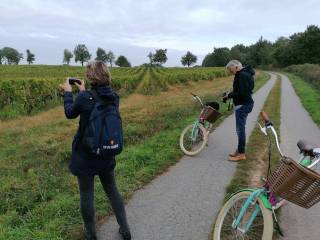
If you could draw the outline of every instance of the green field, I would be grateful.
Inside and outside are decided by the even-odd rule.
[[[70,155],[70,145],[77,126],[77,120],[69,120],[65,119],[62,105],[30,116],[24,116],[14,119],[1,122],[0,129],[0,170],[1,191],[0,200],[0,239],[82,239],[82,221],[79,211],[79,196],[76,178],[70,174],[67,167]],[[191,99],[189,92],[193,91],[208,99],[217,99],[223,91],[230,89],[232,82],[232,78],[221,77],[210,80],[198,79],[204,81],[191,81],[196,79],[191,79],[178,84],[168,84],[165,92],[157,89],[157,94],[150,95],[140,94],[138,91],[128,95],[122,100],[120,110],[123,117],[126,147],[124,152],[118,157],[116,171],[119,188],[126,200],[131,194],[175,162],[182,156],[178,143],[179,134],[186,125],[192,122],[199,112],[199,107]],[[96,184],[95,193],[96,213],[98,220],[109,214],[111,210],[100,184]],[[146,69],[147,73],[152,71],[156,74],[165,73],[169,76],[174,73],[183,72],[183,69]],[[267,79],[266,74],[261,73],[257,80],[257,87],[261,86]],[[222,111],[227,116],[226,108],[222,105]],[[186,69],[191,75],[191,69]]]
[[[0,65],[0,120],[10,119],[25,115],[31,115],[37,113],[42,110],[46,110],[61,103],[61,92],[58,86],[69,76],[85,79],[85,68],[70,66],[43,66],[39,65],[29,66],[8,66]],[[226,68],[194,68],[190,69],[182,68],[152,68],[138,67],[136,68],[112,68],[111,71],[113,88],[119,92],[121,96],[136,92],[149,95],[152,95],[164,90],[167,90],[170,85],[178,83],[185,83],[189,81],[210,80],[218,77],[227,76]]]

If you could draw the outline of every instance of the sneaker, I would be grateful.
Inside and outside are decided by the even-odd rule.
[[[243,160],[246,160],[246,158],[245,154],[242,154],[238,153],[234,156],[230,156],[229,158],[229,161],[234,161],[235,162]]]
[[[131,234],[129,230],[125,230],[121,228],[119,228],[119,234],[122,236],[123,240],[131,240]]]
[[[234,153],[230,153],[229,156],[230,157],[234,157],[238,154],[238,150],[237,149]]]

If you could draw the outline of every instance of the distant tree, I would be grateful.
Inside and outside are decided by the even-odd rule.
[[[27,61],[29,64],[29,65],[33,63],[35,60],[35,55],[32,53],[31,52],[28,48],[26,51],[27,55]]]
[[[184,66],[188,65],[186,66],[190,67],[190,65],[195,64],[197,61],[197,56],[196,56],[189,51],[188,51],[186,55],[182,56],[181,61],[182,65]]]
[[[104,62],[105,64],[109,59],[109,57],[104,49],[100,48],[98,48],[96,52],[96,56],[95,60],[99,60]]]
[[[73,56],[72,52],[67,49],[64,49],[64,51],[63,55],[64,55],[63,59],[63,63],[67,63],[68,66],[70,63],[71,58],[73,58]]]
[[[229,48],[223,47],[225,48],[214,48],[214,50],[213,52],[206,55],[202,63],[202,66],[209,67],[218,67],[225,66],[228,62],[230,59],[230,52]]]
[[[2,61],[4,57],[3,56],[2,49],[0,49],[0,66],[2,63]]]
[[[289,65],[291,61],[291,57],[289,51],[290,51],[289,47],[290,43],[290,39],[285,37],[279,37],[275,42],[273,45],[273,53],[272,53],[275,63],[276,66],[283,67]]]
[[[230,49],[230,59],[234,59],[239,60],[242,64],[246,64],[248,56],[248,47],[247,47],[242,44],[238,44],[234,46]]]
[[[9,47],[5,47],[1,50],[3,58],[6,62],[8,64],[19,64],[20,60],[23,59],[23,54],[18,52],[16,49]]]
[[[82,66],[83,66],[83,63],[89,61],[91,57],[91,55],[88,50],[86,46],[83,44],[79,44],[75,47],[74,52],[75,58],[75,62],[76,62],[80,61]]]
[[[300,50],[300,52],[302,56],[301,62],[304,63],[319,64],[320,62],[320,29],[319,27],[314,25],[309,25],[311,26],[308,26],[305,32],[303,32],[299,40],[299,44],[302,48],[303,50],[303,54]]]
[[[276,42],[280,47],[275,50],[275,58],[277,59],[277,63],[281,66],[286,66],[294,64],[301,64],[305,63],[318,64],[320,63],[320,27],[313,25],[307,27],[307,29],[303,32],[293,34],[289,37],[289,41],[285,42],[286,41]]]
[[[113,52],[112,51],[108,51],[107,56],[107,60],[106,60],[110,65],[112,68],[112,65],[115,60],[115,56]]]
[[[272,57],[273,47],[271,42],[266,40],[261,37],[260,38],[255,44],[254,44],[249,47],[248,58],[247,62],[251,65],[256,66],[264,66],[272,64],[275,61]]]
[[[149,60],[150,65],[154,64],[153,63],[153,53],[152,52],[148,52],[150,53],[146,56],[150,59]]]
[[[131,67],[131,64],[130,63],[125,56],[122,55],[121,54],[115,62],[115,64],[119,66],[120,67]]]
[[[157,49],[155,53],[153,55],[153,62],[158,63],[160,65],[164,64],[167,60],[168,59],[166,53],[167,55],[167,49]]]

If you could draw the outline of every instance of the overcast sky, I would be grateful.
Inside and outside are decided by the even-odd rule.
[[[94,58],[96,48],[101,47],[107,50],[111,50],[117,55],[124,54],[134,66],[148,61],[146,55],[157,48],[168,48],[168,58],[167,66],[180,66],[180,58],[188,49],[198,56],[200,65],[204,55],[212,51],[214,47],[232,46],[239,43],[247,45],[253,43],[261,36],[269,40],[273,41],[280,36],[288,36],[295,32],[303,31],[311,24],[320,25],[320,9],[318,0],[235,0],[231,1],[215,0],[116,0],[91,0],[87,1],[81,0],[0,0],[0,48],[7,46],[13,47],[24,53],[26,49],[30,49],[36,56],[36,64],[61,64],[63,49],[67,48],[73,50],[77,43],[86,44]]]

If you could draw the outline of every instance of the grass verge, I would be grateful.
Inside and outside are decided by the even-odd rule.
[[[2,183],[0,190],[0,222],[0,239],[82,239],[82,221],[79,210],[79,196],[76,178],[69,173],[66,166],[70,156],[70,142],[75,131],[76,121],[66,121],[60,108],[55,110],[50,110],[48,114],[42,113],[41,117],[27,117],[20,120],[16,120],[0,129],[1,134],[0,143],[0,179]],[[173,89],[156,96],[142,96],[134,95],[130,96],[123,102],[122,107],[123,117],[133,126],[125,128],[125,135],[143,136],[140,138],[133,138],[127,137],[127,146],[124,152],[118,157],[116,170],[118,187],[127,200],[133,192],[164,171],[182,156],[178,143],[178,139],[181,131],[184,127],[195,119],[199,111],[189,99],[188,92],[194,90],[203,96],[211,97],[229,87],[231,83],[229,79],[218,79],[208,82],[194,83]],[[100,184],[95,184],[95,195],[96,217],[100,219],[111,213],[111,209]],[[263,73],[256,82],[260,87],[267,79]],[[147,120],[151,115],[153,120],[152,125],[147,125]],[[145,137],[146,130],[153,132]],[[154,130],[156,125],[162,126]],[[146,124],[139,125],[141,121]],[[229,115],[225,111],[225,116]],[[220,124],[221,120],[215,124]]]
[[[319,109],[320,97],[320,90],[306,80],[302,78],[292,74],[286,74],[289,78],[292,84],[304,107],[309,113],[311,116],[314,122],[320,127],[320,113]]]

